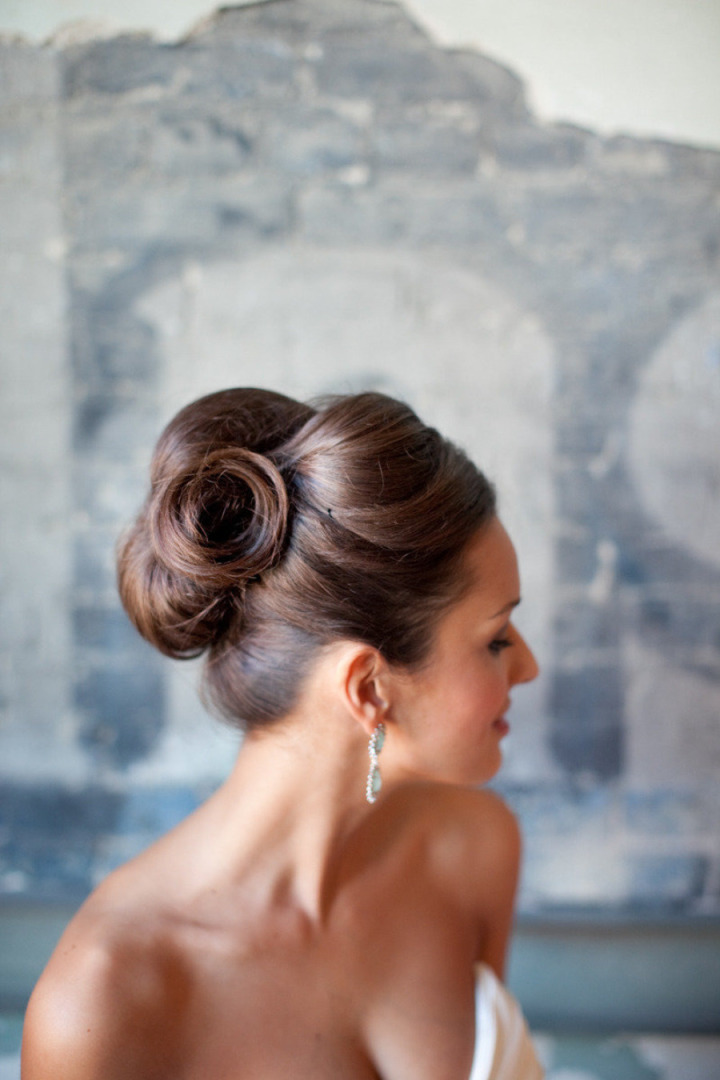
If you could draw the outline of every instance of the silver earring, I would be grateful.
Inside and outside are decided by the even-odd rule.
[[[366,798],[369,803],[374,803],[382,785],[382,781],[378,761],[378,756],[384,744],[386,732],[385,726],[381,721],[373,731],[369,741],[368,751],[370,760],[369,769],[366,785]]]

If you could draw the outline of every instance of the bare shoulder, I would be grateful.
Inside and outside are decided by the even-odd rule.
[[[454,818],[465,838],[470,859],[478,865],[478,869],[483,872],[485,862],[489,862],[498,870],[517,871],[521,855],[521,832],[516,816],[504,800],[496,793],[487,789],[470,790],[466,789],[455,789],[453,802]]]
[[[462,854],[462,872],[464,879],[471,882],[488,880],[488,874],[495,880],[509,874],[514,881],[518,872],[521,855],[521,834],[516,816],[500,796],[488,789],[449,789],[446,794],[447,804],[447,832],[454,837],[457,850]]]
[[[440,785],[418,785],[416,789],[408,791],[406,797],[413,805],[415,822],[422,835],[425,865],[438,887],[444,889],[451,907],[464,914],[476,928],[477,944],[476,960],[488,963],[502,977],[513,918],[522,850],[521,832],[515,815],[501,797],[487,789],[473,789]]]
[[[34,990],[26,1014],[22,1053],[22,1078],[26,1080],[154,1080],[173,1075],[174,1028],[183,980],[171,948],[143,924],[124,917],[103,899],[91,898],[69,925]]]
[[[488,871],[517,870],[521,853],[521,834],[516,816],[501,797],[489,789],[476,789],[434,784],[415,784],[407,786],[401,795],[407,815],[426,836],[428,854],[440,861],[443,873],[452,872],[454,864],[461,868],[464,878],[476,872],[485,878]]]

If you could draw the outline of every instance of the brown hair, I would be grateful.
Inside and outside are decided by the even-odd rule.
[[[182,410],[160,435],[151,466],[151,491],[137,520],[120,545],[118,564],[120,594],[126,610],[141,634],[165,654],[181,659],[207,652],[205,687],[219,712],[250,729],[288,713],[318,649],[336,639],[358,640],[376,647],[390,663],[414,667],[426,657],[437,617],[462,593],[461,557],[469,540],[496,512],[492,486],[462,452],[421,421],[407,405],[375,392],[331,398],[313,407],[266,390],[232,389],[205,396]]]

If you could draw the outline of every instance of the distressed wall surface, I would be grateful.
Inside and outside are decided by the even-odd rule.
[[[470,451],[499,485],[504,516],[518,542],[524,579],[522,625],[544,664],[542,680],[516,694],[514,729],[499,786],[523,817],[528,851],[521,910],[720,916],[720,154],[536,123],[512,74],[480,55],[437,49],[396,4],[370,0],[279,0],[219,14],[189,40],[170,47],[139,35],[37,48],[7,41],[0,56],[0,226],[3,235],[0,443],[4,513],[0,538],[0,888],[7,896],[79,899],[110,868],[181,817],[223,777],[236,750],[237,737],[206,718],[196,700],[193,669],[164,662],[139,641],[119,609],[114,590],[113,543],[142,498],[152,442],[174,409],[200,393],[231,384],[258,384],[298,395],[375,387],[403,397]]]

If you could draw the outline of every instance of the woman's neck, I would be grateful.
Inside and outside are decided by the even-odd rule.
[[[208,804],[210,835],[209,859],[217,859],[217,870],[251,891],[259,904],[291,904],[302,910],[312,922],[323,921],[332,904],[338,874],[348,839],[369,813],[364,793],[367,764],[367,740],[362,729],[351,718],[327,707],[326,703],[306,699],[306,706],[265,730],[247,735],[231,775]]]

